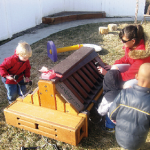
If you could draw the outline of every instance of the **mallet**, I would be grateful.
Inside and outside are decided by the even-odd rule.
[[[73,50],[77,50],[82,47],[89,47],[94,48],[96,52],[98,52],[102,50],[101,46],[100,46],[93,44],[79,44],[71,46],[58,48],[56,50],[56,47],[53,41],[48,41],[47,44],[47,54],[50,59],[54,62],[58,61],[57,60],[57,53],[59,53]]]

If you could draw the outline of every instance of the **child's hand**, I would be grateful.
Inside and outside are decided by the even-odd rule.
[[[119,68],[115,65],[114,64],[111,68],[111,70],[119,70]]]
[[[111,65],[107,65],[105,66],[104,67],[105,70],[110,70],[112,66]]]
[[[100,74],[105,75],[107,72],[105,69],[100,66],[97,67]]]
[[[10,80],[14,80],[13,76],[11,75],[6,75],[5,77]]]
[[[25,82],[29,82],[30,80],[27,76],[25,79]]]

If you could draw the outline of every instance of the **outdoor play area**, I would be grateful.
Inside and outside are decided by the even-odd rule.
[[[32,86],[27,85],[28,91],[33,90],[37,88],[39,80],[41,76],[41,72],[38,71],[44,66],[49,69],[53,68],[57,65],[62,61],[75,52],[77,51],[75,50],[57,53],[57,59],[58,60],[54,61],[48,57],[47,52],[47,42],[52,40],[57,48],[65,47],[80,44],[94,44],[102,47],[102,50],[98,52],[95,52],[102,60],[108,64],[113,65],[114,61],[120,58],[124,55],[124,51],[122,49],[123,45],[119,38],[118,34],[122,28],[129,24],[134,24],[134,22],[109,22],[107,23],[103,23],[89,24],[76,27],[61,31],[54,34],[31,45],[33,51],[33,55],[30,59],[31,67],[31,74]],[[20,147],[24,146],[25,147],[42,147],[39,149],[48,150],[58,149],[61,150],[95,150],[93,149],[102,150],[120,150],[120,148],[116,141],[114,133],[107,133],[102,130],[100,126],[101,122],[100,123],[101,118],[98,114],[96,110],[99,103],[94,104],[90,112],[88,124],[88,136],[83,138],[75,147],[74,144],[68,144],[64,142],[50,138],[25,130],[6,124],[3,110],[9,105],[7,101],[6,91],[3,84],[0,79],[0,150],[20,150]],[[99,34],[99,27],[106,27],[113,23],[117,24],[117,30],[108,32],[107,34]],[[142,24],[144,30],[148,35],[150,32],[150,22],[147,21]],[[150,131],[146,143],[140,150],[146,150],[150,149]],[[97,101],[97,102],[101,102],[101,96]]]

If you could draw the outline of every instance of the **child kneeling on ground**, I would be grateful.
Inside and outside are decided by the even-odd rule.
[[[121,75],[119,70],[114,70],[112,69],[111,71],[110,69],[104,77],[103,84],[103,91],[104,97],[103,95],[102,101],[99,105],[98,109],[98,113],[102,116],[105,116],[105,125],[102,125],[102,129],[108,132],[114,132],[115,130],[115,125],[109,118],[107,114],[109,112],[109,108],[111,105],[116,96],[118,95],[122,88],[122,85],[120,81],[121,81]]]
[[[29,82],[30,72],[31,67],[29,61],[29,57],[33,56],[32,55],[32,50],[29,44],[25,42],[20,42],[17,47],[15,51],[15,54],[9,57],[4,59],[4,60],[0,66],[0,74],[2,77],[2,81],[4,84],[7,91],[7,98],[10,104],[11,103],[16,99],[18,95],[21,96],[25,94],[26,92],[26,86],[21,84],[25,83],[24,82],[23,77],[25,77],[25,82]],[[15,79],[14,76],[16,76],[17,74],[18,79]]]
[[[110,119],[115,121],[116,122],[115,133],[116,139],[118,143],[122,148],[123,149],[130,149],[135,150],[141,147],[146,141],[150,126],[150,63],[145,63],[141,65],[139,69],[138,74],[135,76],[138,81],[138,84],[133,85],[133,88],[129,88],[121,90],[121,91],[115,99],[109,109]]]

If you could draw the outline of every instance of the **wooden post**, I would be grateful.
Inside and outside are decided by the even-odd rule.
[[[134,23],[137,24],[137,20],[138,8],[139,0],[136,0],[136,8],[135,15],[135,19]]]

